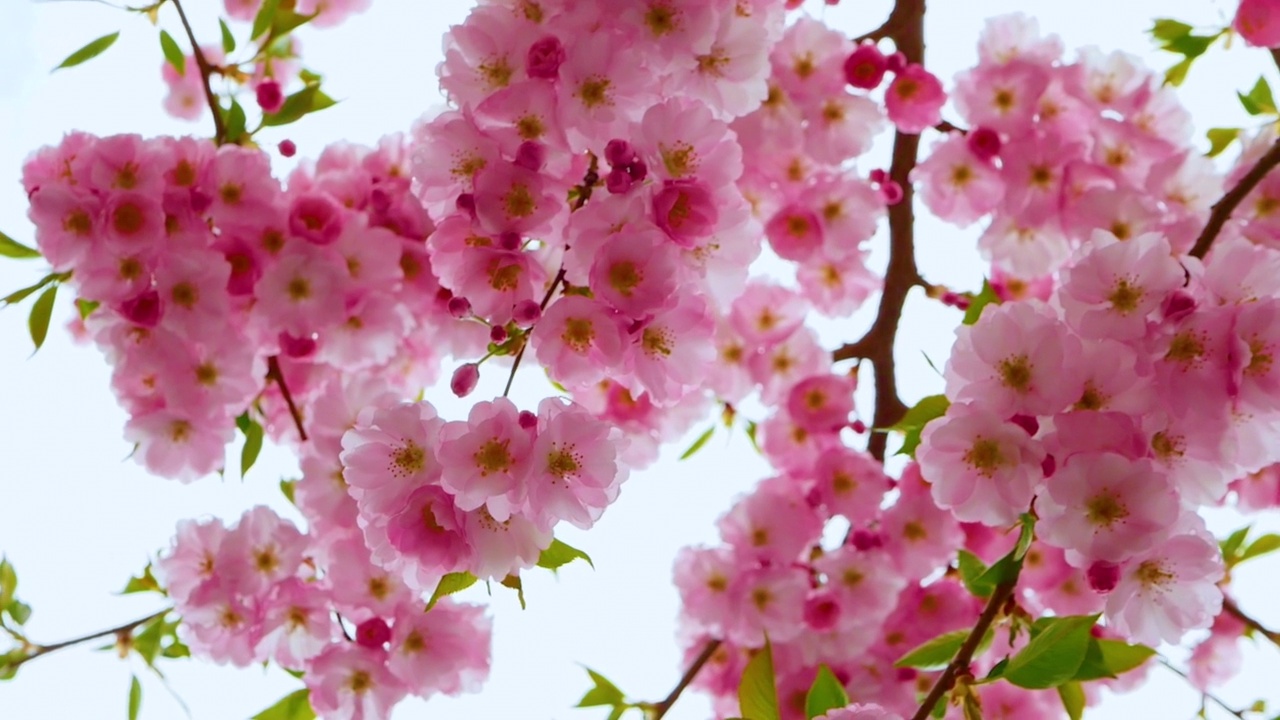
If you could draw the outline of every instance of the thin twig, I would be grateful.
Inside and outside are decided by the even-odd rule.
[[[953,659],[946,667],[922,702],[916,713],[912,716],[912,720],[925,720],[929,718],[935,706],[952,687],[961,672],[968,672],[970,663],[987,632],[1016,588],[1017,580],[1021,570],[1021,564],[1015,564],[1014,576],[996,587],[978,620]]]
[[[300,410],[296,405],[279,364],[277,356],[270,356],[268,360],[268,372],[266,378],[269,382],[274,381],[280,389],[283,397],[299,434],[301,441],[305,442],[309,439],[304,428],[303,420]]]
[[[1244,719],[1245,715],[1243,711],[1238,710],[1232,707],[1220,698],[1206,690],[1200,690],[1203,699],[1211,701],[1227,712],[1238,718]],[[1175,666],[1166,658],[1162,656],[1159,659],[1159,663],[1194,686],[1188,674]]]
[[[684,691],[723,643],[718,639],[712,639],[707,643],[670,693],[661,701],[648,706],[651,713],[649,720],[661,720],[679,698]]]
[[[223,120],[220,106],[211,88],[210,79],[213,67],[204,56],[183,8],[180,0],[171,0],[179,15],[180,19],[193,50],[193,56],[200,72],[203,90],[208,104],[212,113],[215,129],[214,142],[220,146],[226,139],[226,130]]]
[[[1263,635],[1267,639],[1278,647],[1280,647],[1280,632],[1268,628],[1252,617],[1244,613],[1232,599],[1224,597],[1222,609],[1225,612],[1232,615],[1241,621],[1248,627],[1259,634]]]
[[[1191,250],[1190,255],[1199,258],[1203,258],[1231,215],[1244,199],[1261,181],[1270,171],[1280,164],[1280,140],[1277,140],[1238,183],[1212,206],[1210,217]]]
[[[139,619],[112,628],[48,645],[34,645],[30,654],[10,664],[9,668],[16,668],[29,661],[65,648],[77,645],[100,638],[112,635],[118,636],[123,634],[132,632],[135,628],[162,617],[172,611],[173,607],[169,607]]]

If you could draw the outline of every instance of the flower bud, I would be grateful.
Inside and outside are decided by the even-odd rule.
[[[359,624],[356,629],[355,640],[358,645],[371,649],[380,649],[391,639],[391,631],[387,623],[381,617],[373,617]]]
[[[282,108],[285,98],[283,91],[279,83],[273,79],[267,79],[257,85],[255,95],[257,103],[265,114],[274,114]]]
[[[480,376],[478,363],[468,363],[460,366],[455,370],[450,382],[450,389],[459,398],[465,397],[473,391],[477,385]]]
[[[448,300],[448,310],[451,316],[457,319],[462,319],[471,315],[472,310],[471,303],[465,297],[455,296]]]
[[[563,45],[557,37],[549,35],[535,42],[529,49],[526,61],[526,72],[531,78],[548,79],[556,79],[560,65],[564,62],[566,55]]]
[[[513,317],[516,323],[523,327],[529,327],[535,324],[541,317],[542,313],[542,309],[539,303],[533,300],[524,300],[517,304],[513,311]]]
[[[888,60],[873,43],[865,43],[857,47],[848,57],[845,61],[843,67],[845,78],[849,85],[859,89],[870,90],[879,86],[882,82],[888,66]]]

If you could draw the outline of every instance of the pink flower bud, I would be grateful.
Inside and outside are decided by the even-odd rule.
[[[273,114],[279,111],[284,104],[285,96],[279,83],[273,79],[267,79],[257,85],[255,95],[257,103],[264,113]]]
[[[462,319],[470,316],[472,311],[472,306],[468,299],[464,297],[454,296],[448,300],[447,308],[451,316],[457,319]]]
[[[886,66],[888,71],[896,74],[901,72],[908,66],[908,62],[904,53],[898,51],[887,57],[886,62]]]
[[[614,167],[606,177],[606,189],[612,194],[624,194],[632,188],[634,182],[630,174],[626,169],[619,167]]]
[[[605,159],[612,167],[619,168],[625,168],[638,159],[637,154],[626,140],[614,138],[608,142],[605,149]]]
[[[503,250],[514,251],[519,250],[523,244],[523,239],[520,234],[512,231],[504,231],[498,235],[498,244]]]
[[[870,171],[868,178],[873,184],[881,184],[885,182],[888,177],[888,173],[882,168],[877,168]]]
[[[863,551],[879,548],[883,546],[883,538],[877,533],[862,529],[853,532],[849,538],[849,543],[857,549]]]
[[[345,220],[342,208],[326,195],[315,193],[308,193],[296,197],[290,208],[289,219],[289,229],[295,235],[318,245],[327,245],[336,241],[342,232]]]
[[[1280,46],[1280,4],[1273,0],[1241,0],[1232,25],[1248,45],[1271,48]]]
[[[474,217],[475,209],[475,200],[474,195],[467,193],[463,193],[458,196],[455,201],[455,206],[458,210],[469,213]]]
[[[627,167],[627,171],[634,182],[642,182],[647,176],[647,165],[643,159],[638,158]]]
[[[376,649],[382,648],[391,638],[391,631],[387,623],[381,617],[373,617],[361,623],[357,626],[355,638],[356,643],[365,648]]]
[[[506,342],[509,338],[509,334],[505,327],[500,325],[491,326],[489,337],[491,342],[498,344]]]
[[[1103,594],[1111,592],[1119,582],[1120,569],[1117,564],[1104,561],[1094,561],[1087,570],[1087,578],[1091,588],[1096,592]]]
[[[538,322],[542,315],[542,309],[539,303],[533,300],[524,300],[517,304],[513,311],[513,317],[516,323],[523,327],[529,327]]]
[[[536,414],[527,410],[522,410],[518,415],[518,422],[520,426],[526,430],[535,430],[538,424],[538,418]]]
[[[525,141],[518,148],[514,163],[519,166],[534,172],[540,171],[545,163],[546,150],[544,145],[535,141]]]
[[[968,148],[975,156],[984,161],[989,162],[996,158],[999,154],[1002,144],[1001,138],[995,130],[985,127],[977,127],[968,133],[966,140]]]
[[[1197,301],[1191,294],[1184,290],[1175,290],[1166,296],[1161,305],[1161,313],[1166,320],[1179,321],[1191,314],[1197,308]]]
[[[163,307],[158,293],[154,290],[146,290],[138,295],[123,302],[119,309],[122,315],[135,324],[144,327],[153,328],[157,325],[163,313]]]
[[[835,627],[841,616],[841,606],[830,591],[815,594],[804,601],[803,616],[806,624],[811,628],[818,631],[825,631]]]
[[[848,57],[843,66],[845,78],[849,85],[859,89],[870,90],[880,86],[888,66],[888,60],[873,43],[865,43],[857,47]]]
[[[880,190],[881,195],[887,205],[891,206],[897,204],[903,199],[904,193],[902,187],[895,181],[889,180],[881,185]]]
[[[480,375],[478,363],[467,363],[458,367],[452,376],[450,383],[450,389],[459,398],[468,396],[477,386]]]
[[[281,155],[287,158],[291,158],[296,154],[297,148],[293,140],[285,139],[278,144],[278,149]]]
[[[278,340],[282,353],[291,358],[301,358],[309,356],[316,351],[317,343],[316,339],[312,336],[295,336],[282,332],[278,335]]]
[[[526,72],[531,78],[554,79],[558,76],[558,71],[566,56],[565,50],[560,40],[554,36],[547,36],[533,43],[528,52],[526,62]]]

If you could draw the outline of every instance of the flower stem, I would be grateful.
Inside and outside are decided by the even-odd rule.
[[[215,129],[214,142],[220,146],[226,139],[226,128],[223,120],[220,106],[211,88],[210,77],[213,71],[213,67],[205,57],[196,39],[180,0],[171,0],[178,13],[186,34],[192,46],[194,58],[196,62],[200,73],[204,95],[212,113]]]

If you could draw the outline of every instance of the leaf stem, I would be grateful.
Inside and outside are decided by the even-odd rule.
[[[180,0],[170,0],[178,13],[186,34],[192,46],[194,58],[196,62],[200,73],[204,95],[212,113],[215,129],[214,144],[221,145],[226,139],[226,128],[222,117],[221,108],[212,90],[210,78],[214,68],[205,57],[197,41]]]
[[[1011,598],[1016,587],[1021,568],[1021,563],[1015,563],[1012,577],[995,587],[988,602],[978,620],[950,663],[946,667],[922,702],[916,713],[912,716],[912,720],[926,720],[942,697],[952,688],[961,672],[968,672],[969,665],[984,637],[1006,603]]]
[[[1257,620],[1243,612],[1236,603],[1231,599],[1224,596],[1222,611],[1232,615],[1244,623],[1247,627],[1260,634],[1276,646],[1280,648],[1280,632],[1271,629],[1263,625]]]
[[[268,360],[268,372],[266,378],[268,382],[274,381],[278,386],[284,399],[300,437],[301,441],[305,442],[309,439],[304,428],[302,416],[296,404],[285,379],[278,361],[278,356],[270,356]]]

